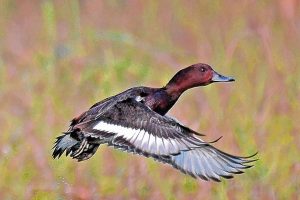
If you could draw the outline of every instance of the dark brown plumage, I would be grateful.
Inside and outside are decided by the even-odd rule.
[[[214,82],[225,82],[234,81],[233,78],[223,76],[217,73],[208,65],[199,63],[181,70],[173,77],[165,87],[160,88],[138,87],[132,88],[112,97],[110,97],[93,105],[90,109],[72,120],[68,131],[63,135],[58,137],[54,147],[53,158],[60,157],[66,150],[66,154],[79,161],[85,160],[91,157],[96,151],[100,144],[104,144],[128,152],[139,154],[147,157],[151,157],[158,161],[169,164],[183,172],[195,177],[201,178],[205,180],[210,180],[220,181],[221,177],[228,178],[232,178],[233,174],[237,174],[242,173],[244,169],[251,167],[248,163],[255,161],[249,157],[240,157],[231,155],[221,151],[212,146],[211,143],[205,142],[199,138],[200,134],[183,125],[176,120],[165,115],[176,102],[182,93],[186,90],[193,87],[204,86]]]

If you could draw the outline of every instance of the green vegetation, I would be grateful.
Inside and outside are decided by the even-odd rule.
[[[0,174],[0,199],[300,199],[300,68],[300,31],[299,27],[300,7],[296,1],[169,1],[48,1],[26,1],[2,0],[0,6]],[[104,146],[90,159],[80,163],[65,157],[54,161],[51,156],[54,138],[67,129],[69,120],[91,106],[95,102],[133,86],[142,85],[158,87],[166,83],[177,70],[197,62],[210,63],[219,73],[235,76],[236,82],[228,84],[216,84],[191,90],[182,97],[171,113],[190,127],[207,135],[204,139],[209,141],[224,136],[216,145],[220,150],[239,155],[249,155],[259,150],[259,160],[254,167],[230,180],[217,183],[193,179],[168,166],[144,158],[123,153]]]

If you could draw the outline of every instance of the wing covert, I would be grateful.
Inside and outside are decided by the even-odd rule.
[[[188,128],[181,125],[174,120],[168,117],[159,115],[141,103],[136,101],[133,99],[127,99],[116,104],[110,107],[110,109],[100,115],[98,115],[88,123],[79,123],[74,128],[79,127],[84,132],[86,132],[92,136],[96,137],[97,136],[101,137],[102,133],[111,133],[115,135],[111,138],[111,142],[118,141],[122,139],[136,148],[146,153],[158,155],[164,155],[177,154],[181,151],[185,151],[207,144],[194,136],[195,132],[191,131]]]

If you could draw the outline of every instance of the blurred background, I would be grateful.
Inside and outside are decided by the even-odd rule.
[[[300,199],[300,62],[300,4],[298,0],[236,1],[232,0],[200,1],[175,1],[75,0],[69,1],[31,0],[0,0],[0,7],[0,199]],[[254,167],[230,180],[224,180],[220,183],[195,180],[166,165],[139,156],[128,154],[103,146],[91,159],[80,163],[65,157],[54,161],[51,156],[54,139],[68,128],[69,120],[89,108],[93,103],[131,87],[142,85],[157,87],[163,86],[178,70],[198,62],[208,63],[221,74],[235,76],[236,82],[228,84],[212,84],[206,87],[192,89],[185,93],[170,113],[191,128],[207,135],[204,139],[208,141],[224,136],[215,146],[235,155],[249,155],[259,151],[259,160]]]

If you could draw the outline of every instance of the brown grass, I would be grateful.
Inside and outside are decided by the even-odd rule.
[[[126,1],[119,0],[107,1],[28,1],[1,0],[0,5],[0,153],[0,199],[300,199],[300,136],[300,54],[300,4],[297,0],[279,1]],[[217,147],[234,154],[248,155],[258,150],[260,160],[244,174],[220,183],[207,182],[190,178],[167,166],[139,156],[130,155],[105,147],[100,148],[94,157],[80,164],[66,157],[56,161],[51,158],[51,150],[55,137],[67,128],[69,120],[83,111],[97,101],[136,85],[161,86],[179,69],[198,62],[210,63],[220,73],[234,76],[237,81],[232,84],[213,84],[204,88],[191,90],[184,95],[170,113],[192,128],[206,134],[206,140],[211,140],[223,135],[223,139],[217,143]]]

